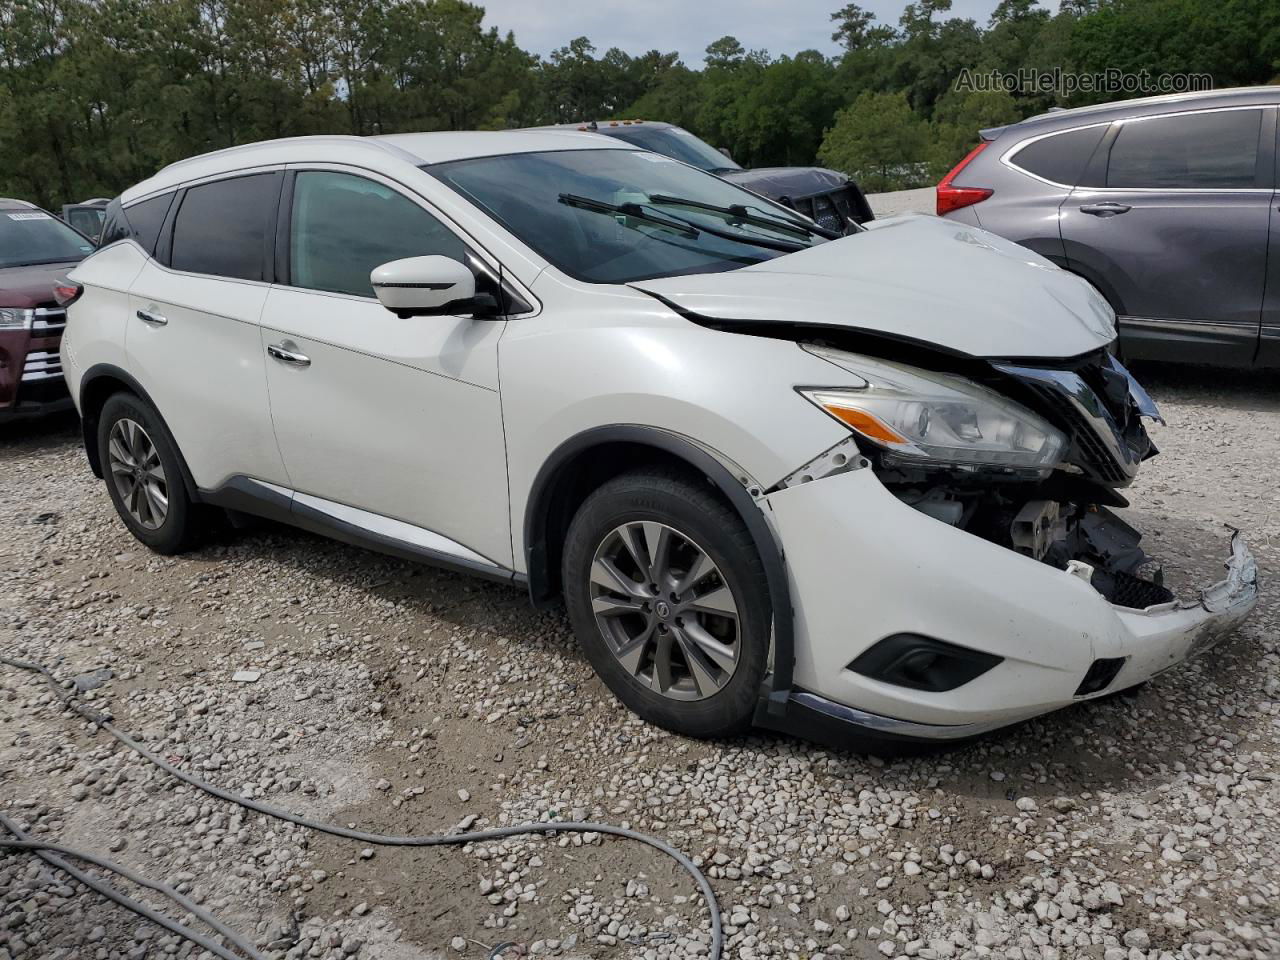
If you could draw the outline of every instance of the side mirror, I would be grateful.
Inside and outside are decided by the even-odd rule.
[[[730,150],[726,147],[720,147],[716,149],[729,160],[733,160]]]
[[[462,263],[449,257],[434,255],[407,258],[389,262],[375,268],[370,275],[371,284],[380,303],[399,317],[456,315],[474,313],[482,306],[477,302],[474,273]]]

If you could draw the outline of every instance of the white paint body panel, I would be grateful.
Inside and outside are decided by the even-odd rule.
[[[127,365],[125,343],[130,300],[128,291],[134,279],[147,263],[146,255],[135,243],[124,241],[98,251],[72,269],[69,276],[86,285],[86,296],[70,307],[69,314],[74,320],[66,325],[59,348],[64,375],[73,401],[79,410],[81,380],[87,367],[96,363],[107,363],[123,368]]]
[[[263,345],[290,340],[312,363],[301,369],[268,359],[266,376],[275,431],[292,488],[438,532],[507,568],[511,567],[511,543],[506,510],[506,469],[497,374],[497,344],[505,323],[452,317],[397,318],[374,300],[273,286],[267,298],[262,330]]]
[[[717,319],[823,324],[871,331],[931,344],[976,357],[1072,357],[1102,348],[1115,337],[1115,313],[1090,285],[1025,248],[976,228],[936,218],[918,216],[871,222],[868,231],[735,271],[640,281],[633,285],[653,292],[693,312]]]
[[[1252,608],[1257,591],[1243,591],[1235,603],[1211,614],[1196,605],[1144,612],[1113,607],[1086,581],[940,522],[903,503],[886,490],[868,468],[777,491],[765,499],[766,514],[784,544],[796,616],[796,685],[831,700],[884,716],[928,724],[952,725],[1012,722],[1074,703],[1076,690],[1094,658],[1129,657],[1119,676],[1099,696],[1140,682],[1192,655],[1194,641],[1207,630],[1217,633],[1230,628]],[[850,671],[845,666],[874,643],[896,633],[918,633],[1005,657],[1004,662],[955,690],[936,694],[883,683]]]
[[[229,280],[170,271],[150,260],[133,282],[126,328],[127,371],[142,384],[161,413],[185,457],[197,486],[207,489],[219,488],[230,476],[245,475],[276,483],[288,482],[272,430],[265,373],[265,359],[258,325],[268,288],[265,284]],[[161,327],[139,320],[137,311],[155,312],[169,321]]]

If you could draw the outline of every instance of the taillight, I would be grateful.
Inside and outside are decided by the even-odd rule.
[[[946,174],[936,187],[936,214],[942,216],[952,211],[975,204],[991,196],[993,192],[991,188],[969,187],[959,187],[951,185],[954,179],[978,154],[988,146],[989,141],[980,141],[960,162]]]
[[[66,308],[78,300],[83,292],[83,285],[64,278],[54,285],[53,290],[54,299],[61,307]]]

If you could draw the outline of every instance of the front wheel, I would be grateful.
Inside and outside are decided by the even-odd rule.
[[[766,578],[755,545],[741,518],[698,477],[656,470],[625,474],[606,483],[587,498],[572,521],[567,537],[562,574],[567,608],[574,630],[597,674],[623,703],[647,721],[689,736],[714,737],[738,734],[749,727],[768,661],[771,615]]]

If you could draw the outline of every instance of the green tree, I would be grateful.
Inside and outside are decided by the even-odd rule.
[[[837,114],[834,126],[827,132],[817,156],[825,165],[844,172],[856,179],[864,190],[877,191],[902,189],[922,185],[927,174],[925,166],[929,140],[927,124],[911,109],[904,93],[864,93]]]

